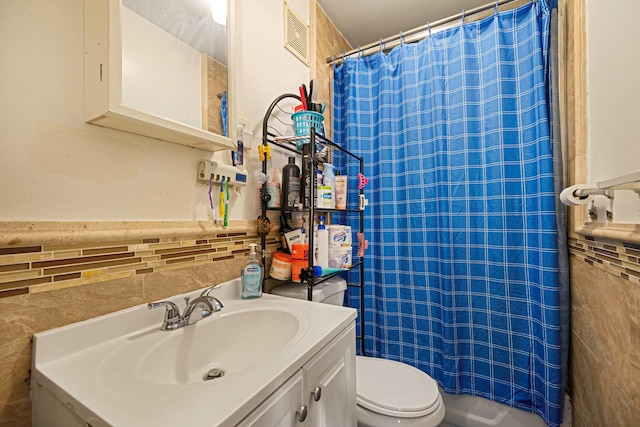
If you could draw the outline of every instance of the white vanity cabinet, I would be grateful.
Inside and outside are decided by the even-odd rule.
[[[353,325],[346,329],[329,345],[325,347],[303,367],[305,382],[305,400],[308,411],[308,416],[305,426],[323,427],[328,426],[356,426],[356,406],[355,329]]]
[[[223,302],[224,308],[199,322],[171,331],[161,330],[164,313],[146,308],[146,304],[36,334],[33,340],[34,346],[31,383],[34,427],[91,426],[95,427],[184,426],[202,427],[259,426],[355,426],[355,309],[264,294],[261,299],[243,300],[240,295],[241,282],[238,277],[213,289],[210,294]],[[175,304],[184,304],[184,297],[197,298],[201,290],[169,298]],[[207,374],[214,366],[226,374],[212,379]]]
[[[283,427],[294,426],[298,421],[298,415],[307,410],[303,406],[302,402],[303,388],[303,374],[301,370],[288,380],[254,410],[237,426],[242,427]]]
[[[316,427],[337,426],[356,426],[355,353],[355,326],[351,324],[306,363],[274,393],[264,401],[241,422],[239,426],[269,427],[302,426]]]

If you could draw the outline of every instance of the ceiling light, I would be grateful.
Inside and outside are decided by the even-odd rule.
[[[227,4],[226,0],[211,0],[211,12],[213,20],[217,23],[221,25],[226,25],[227,13]]]

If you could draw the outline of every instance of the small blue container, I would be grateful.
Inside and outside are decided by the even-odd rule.
[[[321,113],[310,111],[302,111],[291,114],[291,117],[293,121],[295,137],[310,135],[310,130],[313,125],[317,133],[321,133],[323,128],[323,123],[324,117]],[[302,149],[302,144],[309,141],[308,139],[300,139],[295,141],[298,149]]]

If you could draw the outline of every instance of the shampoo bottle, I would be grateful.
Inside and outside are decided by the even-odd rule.
[[[295,157],[289,157],[288,164],[283,167],[282,174],[282,208],[294,208],[298,205],[300,198],[300,169],[295,163]]]
[[[253,243],[248,245],[250,249],[249,258],[242,268],[241,272],[242,290],[241,297],[245,299],[261,298],[262,294],[263,267],[259,259],[258,260],[256,250],[257,244]]]

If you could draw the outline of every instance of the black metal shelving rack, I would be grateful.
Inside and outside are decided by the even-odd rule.
[[[282,138],[269,131],[269,120],[274,110],[281,101],[288,99],[300,100],[300,96],[293,94],[283,94],[276,98],[269,107],[263,119],[262,142],[265,149],[271,144],[298,155],[302,155],[295,142],[299,139],[309,140],[312,148],[312,154],[308,160],[311,164],[304,168],[310,176],[303,177],[302,182],[310,182],[311,204],[300,209],[282,208],[267,208],[268,197],[267,192],[267,183],[263,184],[260,192],[261,218],[267,218],[267,211],[292,212],[308,213],[311,230],[307,234],[309,249],[314,247],[312,227],[316,213],[359,213],[359,232],[364,234],[364,209],[349,209],[343,210],[316,208],[315,203],[315,188],[316,182],[314,174],[317,161],[315,156],[317,144],[330,147],[337,151],[345,154],[353,160],[358,162],[359,172],[364,174],[364,162],[362,157],[357,156],[329,139],[319,134],[311,127],[309,136]],[[351,269],[359,268],[360,284],[348,284],[348,286],[360,288],[359,299],[360,330],[356,338],[360,340],[360,350],[362,355],[366,355],[364,338],[365,334],[364,313],[364,258],[352,262]],[[311,301],[313,297],[313,290],[314,286],[342,273],[340,272],[320,277],[313,277],[313,256],[309,255],[308,269],[300,275],[307,287],[307,299]],[[266,244],[266,235],[261,235],[262,255],[262,261],[264,266],[266,259],[264,248]],[[262,162],[262,173],[267,174],[267,160],[266,156]],[[359,189],[359,194],[363,197],[363,189]],[[278,280],[267,278],[265,274],[265,280]]]

